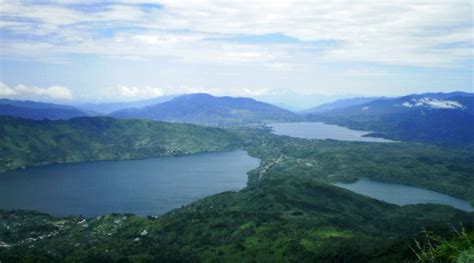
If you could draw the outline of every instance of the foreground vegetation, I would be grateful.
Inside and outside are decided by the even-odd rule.
[[[195,126],[134,121],[120,121],[98,118],[93,121],[84,119],[53,123],[44,122],[56,128],[43,128],[48,131],[57,130],[59,125],[68,131],[77,129],[84,133],[74,132],[70,133],[56,132],[64,136],[63,141],[67,142],[75,138],[86,149],[92,149],[86,136],[95,136],[104,130],[113,131],[114,142],[122,142],[132,134],[140,138],[157,138],[149,140],[159,151],[149,153],[163,154],[174,137],[181,144],[180,154],[240,147],[262,160],[260,167],[250,172],[248,186],[239,192],[227,192],[205,198],[159,217],[142,217],[114,214],[92,218],[72,217],[59,218],[34,212],[20,211],[0,211],[0,261],[5,262],[27,261],[62,262],[101,262],[114,261],[133,262],[208,261],[249,262],[301,261],[308,262],[394,262],[423,260],[423,255],[435,255],[428,259],[441,261],[448,257],[449,261],[468,258],[472,252],[472,234],[474,230],[474,213],[467,213],[444,205],[412,205],[400,207],[372,199],[331,185],[335,181],[351,181],[364,178],[415,185],[454,195],[474,202],[474,153],[467,150],[445,148],[423,144],[405,143],[370,143],[327,141],[299,139],[273,135],[263,129],[238,129],[230,131]],[[95,147],[102,153],[107,153],[107,134]],[[436,233],[436,244],[420,232],[424,229]],[[458,239],[452,235],[453,228],[459,228],[460,224],[464,227],[463,236]],[[115,158],[135,158],[142,148],[131,148],[137,155],[111,155]],[[458,244],[460,249],[453,249],[444,253],[437,253],[452,244]],[[77,122],[86,122],[89,128],[84,129],[72,125]],[[45,144],[44,153],[50,152],[54,144]],[[123,154],[128,153],[125,148],[116,148]],[[430,243],[433,248],[432,252],[425,249]],[[13,125],[25,125],[23,121]],[[160,142],[158,138],[169,138]],[[174,134],[168,137],[159,135]]]
[[[412,249],[416,255],[418,260],[422,262],[456,262],[465,263],[474,262],[474,232],[467,232],[462,226],[458,229],[455,229],[451,235],[440,236],[439,234],[428,231],[423,231],[425,235],[425,239],[415,239],[416,246]]]

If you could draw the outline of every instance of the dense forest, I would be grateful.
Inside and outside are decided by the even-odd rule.
[[[181,155],[202,152],[227,150],[236,148],[235,142],[238,138],[233,134],[222,129],[200,126],[189,124],[169,123],[141,120],[119,120],[108,117],[85,117],[56,121],[45,120],[37,121],[7,117],[0,117],[0,173],[10,169],[48,164],[100,160],[118,160]]]

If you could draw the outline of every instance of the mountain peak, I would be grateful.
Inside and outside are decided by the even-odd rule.
[[[287,121],[299,119],[297,115],[289,111],[270,104],[258,101],[250,98],[234,97],[217,97],[204,93],[196,93],[181,96],[166,102],[149,106],[141,109],[130,110],[114,112],[110,115],[120,118],[136,118],[178,122],[186,122],[210,125],[225,126],[244,125],[254,123],[261,123],[271,121]]]
[[[177,97],[180,98],[216,98],[212,95],[207,93],[189,93],[191,94],[187,94]]]

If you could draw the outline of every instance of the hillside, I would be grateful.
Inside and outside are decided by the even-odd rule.
[[[137,109],[130,109],[117,111],[109,115],[117,118],[128,118],[157,120],[164,121],[193,123],[220,126],[229,126],[242,125],[254,123],[288,121],[296,120],[300,117],[291,112],[266,103],[261,102],[248,98],[220,97],[216,97],[206,94],[191,94],[178,97],[166,102]]]
[[[400,207],[375,200],[327,184],[332,180],[350,179],[364,175],[388,181],[409,182],[414,185],[423,185],[446,192],[458,190],[457,196],[474,197],[469,181],[461,188],[451,187],[459,180],[469,178],[474,168],[471,164],[472,154],[427,145],[397,144],[388,145],[309,140],[275,136],[262,132],[240,131],[240,135],[246,142],[246,149],[254,156],[261,158],[263,162],[258,169],[251,172],[248,187],[239,192],[228,192],[208,197],[159,217],[141,217],[115,214],[86,219],[79,217],[57,218],[32,212],[10,211],[0,212],[0,234],[4,243],[0,251],[0,259],[14,261],[20,258],[49,262],[65,260],[87,262],[122,261],[157,262],[182,261],[193,262],[210,261],[245,262],[252,261],[263,262],[288,261],[315,262],[400,262],[417,260],[410,248],[415,246],[414,239],[424,228],[442,234],[463,222],[470,234],[473,230],[474,215],[442,205],[412,205]],[[415,179],[409,172],[418,174]]]
[[[446,231],[448,222],[455,225],[463,221],[471,232],[474,216],[446,207],[431,205],[418,205],[402,207],[392,206],[353,194],[309,179],[265,181],[258,187],[250,187],[238,193],[227,192],[204,199],[158,218],[115,214],[86,219],[79,217],[57,218],[38,213],[14,211],[10,212],[0,211],[1,226],[0,231],[4,243],[0,250],[0,258],[7,262],[28,259],[38,262],[59,262],[63,261],[96,262],[114,261],[129,262],[206,262],[210,261],[231,262],[296,262],[395,262],[414,261],[416,257],[409,247],[414,247],[414,237],[422,231],[422,227],[439,232]]]
[[[189,154],[199,152],[224,150],[233,148],[236,139],[235,135],[220,129],[186,124],[178,124],[157,122],[142,120],[118,120],[107,117],[84,117],[67,120],[49,121],[50,120],[38,121],[5,117],[0,117],[0,172],[16,168],[54,163],[75,162],[94,160],[134,159],[161,156]]]
[[[359,105],[336,109],[322,113],[308,114],[307,118],[312,121],[322,121],[361,130],[373,131],[374,135],[396,140],[416,141],[459,146],[469,146],[474,144],[474,97],[467,93],[454,92],[456,93],[432,93],[411,95],[397,98],[376,100]]]
[[[21,118],[38,120],[47,119],[53,120],[64,119],[68,119],[76,117],[87,116],[87,113],[70,106],[30,101],[23,101],[4,99],[0,99],[0,116],[8,116]]]

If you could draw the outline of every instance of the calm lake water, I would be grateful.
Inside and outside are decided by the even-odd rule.
[[[470,205],[468,201],[457,198],[444,194],[421,188],[400,184],[379,182],[363,179],[348,184],[342,183],[336,183],[334,185],[380,200],[398,205],[417,204],[431,203],[449,205],[458,209],[469,211],[474,211],[474,208]]]
[[[159,215],[206,196],[229,190],[240,190],[246,186],[247,178],[247,172],[258,167],[260,160],[250,157],[245,151],[234,151],[230,152],[207,153],[181,157],[170,157],[142,160],[120,161],[104,161],[69,164],[60,164],[13,171],[0,176],[0,209],[26,209],[39,211],[57,215],[74,215],[95,216],[114,212],[125,213],[132,213],[140,215]]]
[[[278,123],[268,124],[273,129],[273,133],[279,135],[283,135],[300,138],[311,139],[331,139],[345,141],[379,142],[393,142],[393,141],[381,138],[369,137],[362,137],[370,132],[364,131],[352,130],[347,128],[335,125],[326,124],[321,122],[294,122],[292,123]]]

